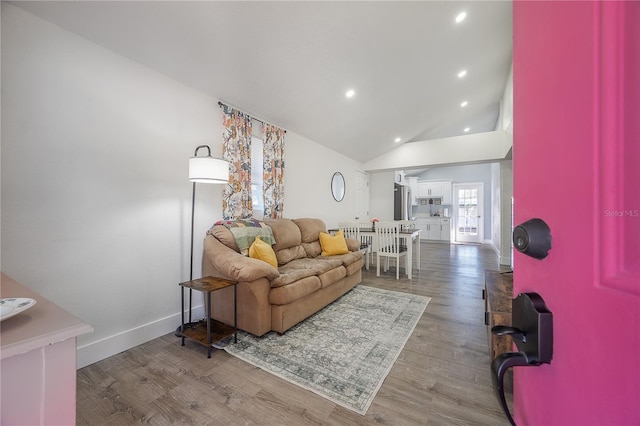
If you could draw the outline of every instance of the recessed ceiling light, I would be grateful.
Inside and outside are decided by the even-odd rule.
[[[467,126],[465,129],[464,127],[464,132],[469,132],[470,130],[469,126],[468,128]]]
[[[466,76],[467,72],[466,70],[462,70],[457,74],[458,78],[464,78],[462,77]]]
[[[466,17],[466,12],[462,12],[458,14],[455,19],[455,22],[458,23],[462,22]]]
[[[399,137],[398,137],[394,140],[396,142],[394,143],[398,143],[401,142],[401,138]]]
[[[346,97],[349,98],[353,97],[355,95],[355,91],[352,89],[351,89],[346,92]]]
[[[464,101],[459,105],[462,107],[464,107],[468,105],[468,101]]]

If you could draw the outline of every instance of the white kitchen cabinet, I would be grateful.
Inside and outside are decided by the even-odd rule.
[[[422,231],[420,235],[420,240],[440,240],[441,236],[441,227],[439,218],[417,218],[415,222],[416,223],[416,227],[421,229]]]
[[[421,181],[416,184],[418,184],[418,189],[417,193],[419,198],[441,198],[442,200],[441,204],[450,205],[452,204],[452,181]]]
[[[441,238],[441,227],[439,219],[436,219],[428,224],[428,232],[427,239],[430,240],[440,240]]]
[[[416,228],[417,228],[421,229],[420,238],[422,240],[426,240],[428,235],[428,224],[426,220],[426,219],[417,218],[415,221]]]
[[[422,230],[420,236],[421,240],[450,241],[451,233],[451,218],[430,217],[428,218],[417,218],[415,221],[416,227]]]
[[[441,228],[440,239],[442,241],[450,241],[451,239],[451,219],[449,218],[441,218],[440,221]]]
[[[423,181],[418,183],[418,193],[419,197],[440,197],[442,192],[442,186],[440,182]]]
[[[418,182],[418,185],[417,196],[423,198],[428,196],[428,190],[427,183],[425,182]]]

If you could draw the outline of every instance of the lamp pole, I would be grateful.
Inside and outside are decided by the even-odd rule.
[[[190,270],[189,281],[193,279],[194,232],[196,183],[206,183],[221,184],[228,183],[229,173],[229,163],[224,160],[212,157],[210,147],[206,145],[200,145],[195,149],[194,156],[189,159],[189,179],[192,183],[191,227],[190,238]],[[188,327],[192,326],[192,314],[191,310],[192,304],[192,294],[193,290],[189,288],[189,318]],[[198,156],[198,151],[202,149],[206,149],[206,156]],[[185,309],[183,305],[181,309]]]

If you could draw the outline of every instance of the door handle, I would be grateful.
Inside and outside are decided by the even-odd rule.
[[[504,389],[504,377],[509,368],[520,366],[529,366],[523,353],[507,352],[499,355],[493,360],[491,365],[493,384],[503,411],[511,424],[515,426],[515,422],[510,413],[506,400]]]
[[[495,390],[502,408],[510,423],[516,426],[507,405],[504,393],[504,377],[509,368],[516,367],[533,367],[550,363],[553,355],[553,314],[548,310],[544,301],[538,294],[533,293],[522,293],[512,300],[512,326],[499,325],[492,327],[492,333],[498,335],[510,335],[517,347],[518,352],[507,352],[499,355],[491,362],[491,370]]]

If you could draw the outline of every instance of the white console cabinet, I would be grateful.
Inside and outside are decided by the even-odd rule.
[[[93,331],[92,327],[2,272],[1,277],[0,297],[8,299],[21,297],[35,300],[33,307],[3,320],[0,331],[1,387],[0,425],[73,425],[76,421],[76,340],[77,336]]]

